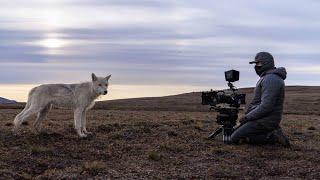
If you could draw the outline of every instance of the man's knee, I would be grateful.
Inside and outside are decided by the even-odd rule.
[[[259,129],[256,122],[247,122],[238,128],[232,133],[231,138],[231,142],[237,144],[235,143],[239,143],[240,140],[249,141],[249,138],[252,136],[256,136],[254,135],[259,134]]]
[[[242,139],[245,139],[246,138],[251,127],[251,122],[247,122],[247,123],[238,128],[232,133],[231,138],[231,142],[236,144],[240,142],[239,141]]]
[[[231,140],[230,138],[232,144],[238,144],[241,139],[244,139],[242,138],[236,134],[233,133],[231,136]]]

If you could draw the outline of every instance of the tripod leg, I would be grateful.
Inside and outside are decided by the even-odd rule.
[[[212,133],[208,136],[208,139],[214,138],[223,131],[223,128],[221,127],[217,129]]]
[[[231,144],[231,136],[234,131],[234,128],[232,127],[225,127],[223,131],[223,142],[227,144]]]

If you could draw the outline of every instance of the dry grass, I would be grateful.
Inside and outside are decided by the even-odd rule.
[[[73,129],[73,113],[69,110],[55,109],[51,112],[43,128],[48,133],[36,134],[32,127],[32,120],[22,127],[21,136],[14,136],[11,131],[14,118],[22,109],[0,109],[0,177],[4,179],[31,179],[85,179],[89,178],[112,179],[160,179],[261,179],[318,179],[320,170],[320,136],[319,111],[314,110],[320,105],[313,101],[320,95],[320,88],[296,89],[288,88],[286,106],[282,127],[289,137],[293,145],[291,149],[286,149],[279,146],[251,146],[247,145],[231,146],[223,144],[220,137],[215,140],[207,140],[206,136],[218,126],[212,121],[207,121],[214,118],[216,114],[194,106],[200,100],[197,93],[179,96],[149,99],[145,101],[136,100],[133,110],[123,99],[118,105],[116,101],[109,102],[102,106],[113,108],[109,110],[98,108],[89,112],[88,117],[88,129],[96,134],[89,139],[79,139]],[[303,108],[296,108],[302,96],[306,96],[303,101]],[[250,92],[253,90],[245,89],[244,91]],[[179,102],[183,103],[174,108]],[[156,104],[160,104],[157,110]]]

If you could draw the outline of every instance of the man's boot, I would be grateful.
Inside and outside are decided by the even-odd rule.
[[[281,128],[277,128],[279,129],[274,129],[276,130],[272,131],[272,138],[274,139],[275,143],[278,143],[284,146],[285,147],[290,147],[290,143],[288,138],[283,132]]]

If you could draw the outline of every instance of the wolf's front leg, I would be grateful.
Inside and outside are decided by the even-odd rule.
[[[75,128],[78,134],[81,138],[87,137],[87,135],[86,134],[82,132],[81,125],[81,120],[83,115],[84,109],[83,109],[77,108],[79,109],[75,109],[74,114],[74,116]]]
[[[92,134],[92,133],[87,131],[86,128],[86,113],[88,112],[84,111],[81,119],[81,128],[82,132],[88,135]]]

